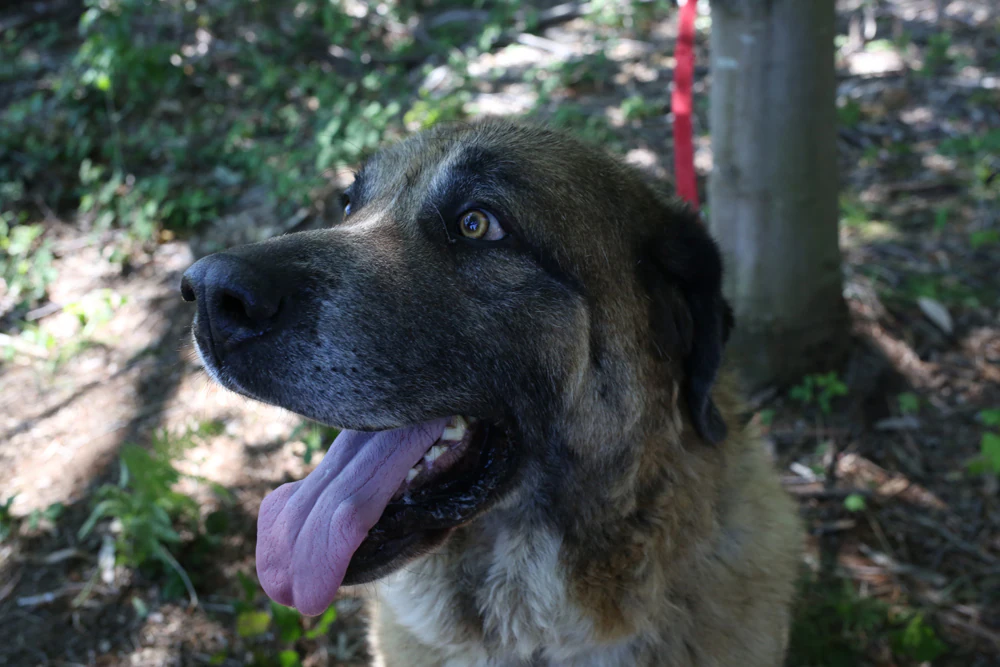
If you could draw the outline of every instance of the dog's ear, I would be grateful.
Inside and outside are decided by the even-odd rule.
[[[683,391],[693,425],[704,440],[716,444],[726,437],[727,428],[724,419],[712,400],[711,393],[722,359],[723,350],[734,322],[731,308],[722,295],[722,260],[717,245],[695,213],[681,209],[663,223],[662,231],[643,250],[646,267],[644,280],[651,295],[651,324],[656,345],[661,354],[669,355],[678,349],[683,356]]]

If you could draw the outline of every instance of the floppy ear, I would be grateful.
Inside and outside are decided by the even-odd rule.
[[[652,298],[651,324],[657,345],[663,352],[678,348],[682,351],[684,378],[683,389],[692,422],[700,436],[714,445],[726,437],[727,427],[710,394],[721,363],[723,350],[734,322],[732,311],[722,294],[722,260],[717,245],[692,211],[677,211],[671,220],[666,221],[662,232],[644,252],[655,275],[646,279]],[[676,298],[678,290],[682,299]]]

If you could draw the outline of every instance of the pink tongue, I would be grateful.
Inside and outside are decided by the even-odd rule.
[[[341,431],[319,466],[303,480],[281,486],[264,499],[259,512],[256,556],[258,577],[266,594],[280,604],[295,607],[306,616],[322,614],[333,601],[353,554],[379,519],[394,493],[404,481],[408,472],[443,433],[447,418],[418,425],[382,432]]]

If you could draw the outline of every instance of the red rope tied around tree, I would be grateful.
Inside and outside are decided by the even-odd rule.
[[[671,108],[674,115],[673,129],[674,147],[674,163],[677,194],[697,210],[699,206],[694,160],[692,118],[692,87],[695,57],[694,50],[694,23],[697,11],[697,0],[686,0],[679,10],[677,39],[675,53],[674,84],[671,100]]]

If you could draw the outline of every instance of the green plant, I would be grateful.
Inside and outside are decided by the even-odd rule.
[[[69,304],[63,309],[77,318],[81,328],[81,335],[88,338],[102,325],[111,320],[115,313],[126,301],[125,297],[107,288],[88,292],[78,301]]]
[[[415,129],[424,129],[441,122],[461,120],[467,117],[464,106],[471,97],[467,91],[461,91],[436,100],[423,99],[417,100],[403,116],[403,120],[406,125]]]
[[[16,62],[16,72],[31,73],[19,54],[40,49],[46,62],[45,83],[0,109],[0,211],[34,210],[39,200],[58,212],[76,210],[85,229],[124,228],[126,240],[153,241],[163,228],[185,232],[220,216],[250,190],[268,192],[278,215],[287,215],[318,200],[328,186],[328,170],[349,165],[401,125],[401,105],[388,99],[409,93],[404,65],[367,63],[368,56],[394,61],[403,57],[414,44],[412,37],[382,39],[409,19],[405,3],[390,3],[384,12],[372,12],[358,32],[358,21],[338,2],[303,0],[292,9],[276,0],[235,0],[223,3],[152,3],[141,0],[87,0],[75,37],[54,22],[18,33],[6,32],[0,42],[0,63]],[[351,52],[331,70],[327,52],[331,43]],[[0,81],[8,71],[0,64]]]
[[[637,121],[663,114],[662,105],[649,101],[640,95],[633,95],[623,100],[620,107],[623,116],[626,121]]]
[[[842,104],[838,105],[837,111],[840,124],[848,128],[852,128],[857,127],[862,118],[862,109],[860,103],[856,100],[852,99],[848,99]]]
[[[863,495],[857,493],[853,493],[846,496],[843,503],[845,508],[850,512],[854,513],[863,511],[866,509],[867,505],[865,498]]]
[[[44,228],[38,224],[12,224],[14,214],[10,212],[0,213],[0,294],[5,294],[11,305],[32,305],[44,296],[48,287],[56,277],[56,272],[52,265],[53,259],[50,240],[44,238]],[[4,298],[0,296],[0,314],[2,311]]]
[[[789,396],[806,406],[816,405],[823,415],[830,415],[832,408],[832,401],[835,397],[848,395],[848,388],[840,379],[835,371],[824,374],[816,374],[808,375],[803,379],[802,383],[791,388]]]
[[[988,409],[978,413],[979,420],[989,429],[996,429],[984,431],[980,441],[980,454],[969,463],[970,472],[977,474],[985,472],[1000,476],[1000,409]]]
[[[338,429],[311,422],[303,422],[294,429],[289,438],[290,441],[301,441],[305,446],[302,456],[305,463],[310,465],[313,455],[329,446],[339,433]]]
[[[842,223],[850,227],[854,227],[863,228],[872,222],[874,217],[872,211],[863,203],[855,197],[844,194],[840,198],[840,214]]]
[[[957,157],[972,156],[982,153],[991,154],[1000,153],[1000,128],[991,128],[980,134],[970,134],[947,138],[941,141],[938,147],[939,152],[944,155]]]
[[[940,206],[934,210],[934,218],[933,229],[937,232],[942,232],[947,227],[950,215],[950,209],[946,206]]]
[[[565,129],[592,143],[608,145],[614,147],[619,143],[614,133],[603,116],[586,112],[581,106],[574,104],[561,104],[549,118],[550,122],[554,125]]]
[[[897,401],[900,413],[904,415],[909,415],[918,413],[920,408],[920,398],[915,394],[911,392],[902,392],[897,397]]]
[[[940,640],[932,627],[928,624],[920,613],[911,615],[904,627],[895,629],[891,634],[891,643],[894,653],[905,656],[920,663],[927,663],[936,659],[946,652],[947,646]]]
[[[924,55],[924,60],[922,72],[925,74],[934,74],[944,69],[952,63],[953,59],[950,53],[952,42],[951,35],[946,32],[930,35]]]
[[[947,647],[919,612],[905,607],[894,607],[874,598],[860,596],[849,582],[823,579],[809,574],[803,579],[790,637],[788,664],[816,667],[851,667],[868,662],[864,658],[891,652],[895,658],[905,660],[910,664],[935,660],[946,652]]]
[[[593,0],[586,3],[588,20],[600,26],[634,31],[640,35],[645,35],[658,23],[668,18],[673,10],[672,3],[665,0]]]
[[[969,237],[969,244],[972,249],[979,249],[987,246],[1000,245],[1000,230],[991,230],[978,230],[971,233]]]
[[[49,506],[43,510],[34,509],[28,516],[28,528],[33,531],[39,528],[43,520],[53,523],[58,520],[65,510],[65,506],[61,502],[56,502]]]
[[[111,518],[117,561],[123,565],[139,568],[152,563],[159,563],[175,573],[181,579],[193,603],[198,600],[189,576],[170,550],[181,543],[181,529],[196,535],[199,531],[200,505],[191,497],[173,489],[183,475],[173,466],[173,460],[198,437],[204,436],[203,425],[176,438],[169,437],[166,432],[157,433],[149,449],[131,444],[123,446],[120,456],[120,476],[117,484],[105,484],[95,492],[95,506],[77,534],[81,540],[89,535],[99,521]],[[219,485],[211,485],[217,494],[227,500],[229,494]],[[204,480],[188,475],[191,479]]]
[[[242,572],[237,573],[242,590],[242,599],[236,601],[236,632],[242,638],[252,640],[273,635],[287,647],[277,653],[277,664],[281,667],[294,667],[301,664],[300,654],[295,644],[303,639],[314,640],[326,635],[337,616],[336,605],[330,605],[323,614],[313,620],[307,620],[297,610],[269,601],[264,609],[260,609],[257,604],[259,587],[253,579]],[[254,651],[254,665],[275,665],[267,653]]]
[[[10,536],[14,529],[15,525],[15,519],[10,511],[17,494],[10,496],[0,504],[0,542],[4,541]]]

